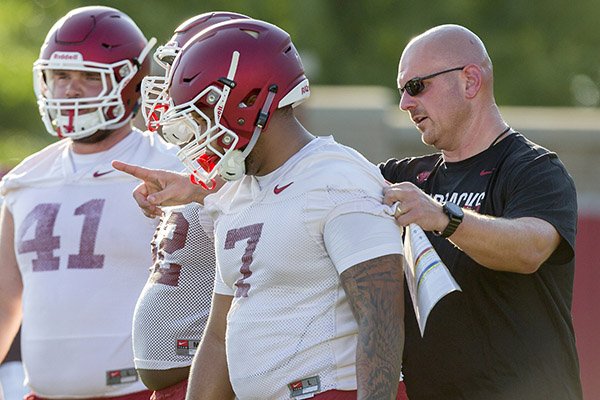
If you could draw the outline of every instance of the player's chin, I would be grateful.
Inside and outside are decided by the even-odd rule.
[[[78,143],[89,144],[93,144],[101,142],[107,138],[112,132],[112,130],[99,130],[97,131],[91,135],[83,138],[75,139],[73,140]]]

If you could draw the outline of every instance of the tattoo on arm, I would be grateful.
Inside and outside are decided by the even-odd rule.
[[[403,259],[401,255],[395,254],[373,259],[353,266],[341,274],[341,282],[346,294],[359,327],[356,362],[356,369],[358,385],[358,398],[379,399],[395,399],[400,376],[404,336],[404,310]]]

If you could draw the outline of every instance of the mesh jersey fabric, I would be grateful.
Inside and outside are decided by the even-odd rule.
[[[176,155],[177,149],[146,133],[135,131],[100,156],[94,155],[97,163],[77,165],[72,162],[70,140],[60,141],[27,158],[4,177],[0,189],[5,197],[5,203],[14,218],[15,230],[15,251],[24,286],[23,291],[22,357],[28,386],[41,397],[97,397],[116,396],[140,391],[145,388],[135,375],[131,339],[132,316],[136,301],[147,277],[147,267],[151,262],[149,244],[158,221],[144,217],[130,194],[139,182],[134,178],[114,170],[109,163],[115,158],[131,163],[171,169],[181,168]]]
[[[205,199],[206,208],[215,220],[214,233],[217,262],[215,292],[234,296],[228,316],[226,340],[229,373],[235,393],[240,399],[290,399],[289,385],[301,379],[318,377],[321,392],[331,389],[352,390],[356,388],[355,361],[358,328],[339,279],[339,273],[328,254],[323,235],[328,222],[346,213],[359,213],[371,216],[374,220],[383,219],[395,227],[395,220],[383,212],[387,207],[381,204],[384,182],[377,169],[355,151],[335,143],[332,138],[319,138],[312,141],[266,179],[247,176]],[[400,232],[396,227],[397,237],[388,237],[377,256],[402,252]],[[349,234],[361,234],[358,230]]]
[[[150,269],[150,275],[136,305],[133,322],[133,341],[136,368],[159,370],[189,366],[204,330],[209,313],[214,282],[215,260],[213,241],[206,235],[199,221],[199,214],[204,207],[196,203],[191,203],[185,206],[168,208],[163,215],[152,240],[152,249],[153,263]]]

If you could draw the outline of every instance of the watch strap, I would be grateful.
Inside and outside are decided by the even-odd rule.
[[[441,232],[435,232],[433,233],[444,238],[447,238],[453,234],[456,230],[463,220],[464,214],[457,204],[447,202],[443,206],[443,212],[448,216],[449,222],[445,229]],[[460,213],[458,213],[451,208],[454,208],[460,210]]]

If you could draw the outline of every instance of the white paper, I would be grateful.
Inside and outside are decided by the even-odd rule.
[[[433,308],[440,299],[449,293],[462,290],[436,252],[422,229],[417,224],[409,224],[404,243],[405,259],[404,271],[421,334],[423,336],[428,316]]]

